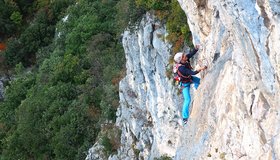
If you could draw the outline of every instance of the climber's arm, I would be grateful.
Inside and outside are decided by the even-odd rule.
[[[198,49],[194,48],[188,55],[187,53],[187,56],[189,59],[195,55],[197,53]]]
[[[204,70],[207,69],[207,66],[203,66],[205,67],[202,67],[198,69],[195,71],[192,70],[184,67],[180,68],[179,67],[180,72],[184,75],[195,75]]]
[[[200,72],[198,71],[193,71],[190,69],[183,67],[181,68],[179,68],[181,73],[184,75],[195,75]]]
[[[187,56],[189,59],[196,54],[199,49],[200,45],[195,45],[195,47]]]

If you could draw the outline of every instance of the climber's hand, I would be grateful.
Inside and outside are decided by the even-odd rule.
[[[207,66],[205,66],[200,68],[199,67],[198,72],[200,72],[207,69]]]
[[[205,70],[209,67],[205,66],[204,65],[203,70]]]

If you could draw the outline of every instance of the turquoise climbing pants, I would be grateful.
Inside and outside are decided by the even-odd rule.
[[[182,116],[183,120],[184,118],[188,118],[189,116],[189,107],[191,102],[190,89],[190,85],[193,84],[194,84],[195,89],[197,89],[200,83],[200,78],[193,76],[192,77],[192,81],[194,82],[190,83],[183,83],[181,84],[183,88],[182,91],[183,96],[184,100],[183,106],[182,109]]]

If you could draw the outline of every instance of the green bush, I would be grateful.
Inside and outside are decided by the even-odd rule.
[[[179,51],[185,44],[185,43],[188,45],[192,45],[191,37],[191,33],[187,24],[187,18],[184,12],[181,8],[179,4],[176,0],[172,0],[171,5],[171,9],[170,13],[167,18],[167,30],[169,34],[167,38],[172,44],[175,44],[173,48],[173,52],[175,53]]]
[[[113,148],[109,138],[107,136],[103,136],[101,139],[101,145],[105,146],[104,147],[104,152],[108,155],[110,155],[112,152]]]
[[[182,47],[186,44],[190,46],[192,46],[192,44],[191,33],[187,24],[187,19],[186,15],[182,9],[181,8],[177,0],[169,0],[165,1],[157,0],[136,0],[133,2],[124,2],[120,1],[119,14],[122,15],[131,15],[134,17],[127,16],[126,20],[120,21],[120,25],[124,26],[125,23],[127,25],[129,21],[133,23],[137,20],[141,19],[143,17],[138,14],[131,14],[131,12],[144,14],[143,13],[143,11],[154,11],[154,12],[158,18],[164,22],[166,22],[168,34],[167,40],[172,44],[173,44],[173,53],[174,53],[182,49]],[[131,9],[129,4],[136,4],[137,7],[132,7]]]
[[[109,157],[109,155],[117,152],[117,150],[120,146],[120,141],[121,131],[116,127],[112,124],[106,124],[101,132],[100,144],[104,147],[103,151],[104,151],[107,157]]]
[[[122,33],[125,28],[134,29],[135,29],[135,26],[137,26],[142,18],[146,11],[145,7],[142,5],[138,5],[138,7],[134,7],[136,6],[136,4],[135,0],[120,0],[117,5],[116,7],[117,9],[117,16],[116,14],[117,22],[117,29],[118,29],[117,33],[120,34]]]
[[[25,30],[23,32],[20,37],[15,39],[11,39],[7,45],[7,49],[4,53],[5,58],[8,65],[8,66],[13,67],[18,63],[22,62],[24,66],[29,66],[36,63],[36,53],[39,49],[41,47],[47,46],[52,40],[52,38],[54,34],[54,27],[49,25],[49,21],[47,18],[47,12],[45,11],[41,11],[36,14],[36,16],[34,22]]]
[[[143,6],[149,10],[168,10],[169,6],[170,0],[163,1],[161,0],[135,0],[137,5],[139,6]]]
[[[167,155],[164,155],[159,158],[155,158],[155,160],[172,160],[172,158]]]
[[[13,23],[13,22],[10,17],[11,17],[13,13],[19,13],[19,9],[18,9],[17,5],[9,1],[5,1],[1,0],[0,3],[0,36],[10,37],[8,36],[10,36],[15,32],[17,28],[15,23]]]
[[[14,11],[10,17],[11,21],[13,21],[16,25],[20,25],[22,22],[22,14],[21,16],[20,12],[16,11],[15,12]]]
[[[9,40],[7,44],[7,48],[4,52],[3,54],[5,58],[5,63],[9,66],[14,66],[18,63],[23,59],[23,56],[24,54],[22,50],[23,46],[20,41],[21,40],[16,39],[12,39],[10,40]]]

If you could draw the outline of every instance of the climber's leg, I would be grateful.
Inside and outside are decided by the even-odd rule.
[[[183,93],[184,101],[182,111],[182,118],[184,119],[189,117],[189,106],[191,101],[190,90],[190,84],[188,83],[189,84],[184,84],[182,92]]]

